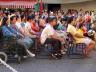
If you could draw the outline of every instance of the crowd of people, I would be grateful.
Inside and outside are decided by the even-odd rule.
[[[3,36],[8,37],[10,37],[11,36],[16,38],[18,43],[19,44],[23,45],[30,56],[33,57],[36,55],[32,53],[27,49],[34,43],[34,38],[39,38],[41,44],[52,44],[54,49],[54,51],[52,53],[52,57],[57,58],[57,55],[62,55],[66,53],[66,49],[64,48],[65,40],[66,42],[67,33],[69,33],[73,36],[75,44],[76,43],[85,43],[87,47],[88,53],[95,48],[96,38],[96,15],[94,11],[83,11],[81,8],[79,11],[72,9],[70,9],[66,12],[62,11],[64,10],[53,11],[49,11],[45,10],[41,13],[43,14],[39,14],[39,12],[28,11],[30,12],[26,14],[26,12],[22,11],[15,11],[15,9],[12,13],[11,11],[7,12],[1,10],[0,13],[0,25],[2,29]]]

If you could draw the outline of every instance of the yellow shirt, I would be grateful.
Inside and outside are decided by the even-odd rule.
[[[83,32],[84,33],[82,29],[77,29],[77,32],[80,33],[81,36],[83,36]]]
[[[77,30],[74,26],[69,24],[67,30],[67,32],[71,33],[76,43],[81,43],[84,38],[79,38],[76,36],[74,35],[79,34],[80,36],[84,36],[83,35],[81,30]]]

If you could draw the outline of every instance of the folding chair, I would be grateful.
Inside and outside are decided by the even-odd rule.
[[[67,53],[68,57],[73,58],[85,58],[87,53],[87,49],[86,51],[87,47],[86,49],[86,44],[82,43],[75,43],[74,40],[73,36],[69,33],[67,34],[67,38],[66,42],[67,40],[66,46],[67,44],[66,48],[67,46]]]

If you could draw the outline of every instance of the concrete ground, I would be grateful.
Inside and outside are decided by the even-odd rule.
[[[15,62],[7,63],[10,65],[14,68],[19,72],[96,72],[96,52],[95,51],[93,52],[92,53],[89,58],[83,59],[72,59],[66,58],[59,60],[55,60],[43,59],[29,58],[21,62],[23,63],[19,64],[18,64]],[[11,71],[4,66],[5,65],[0,65],[0,72],[13,72]]]

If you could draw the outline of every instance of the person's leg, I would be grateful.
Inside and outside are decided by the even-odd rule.
[[[56,57],[57,59],[61,59],[62,58],[62,54],[63,54],[65,53],[61,51],[63,50],[60,49],[62,49],[62,45],[60,41],[59,40],[55,40],[54,45],[53,43],[54,48],[53,53]]]
[[[94,49],[96,50],[96,32],[94,35],[95,47]]]
[[[60,53],[61,55],[61,52],[62,46],[60,41],[59,40],[55,40],[55,38],[53,41],[54,53]]]
[[[50,38],[47,38],[45,42],[45,44],[52,44],[52,46],[54,50],[51,52],[55,54],[56,53],[60,51],[61,49],[61,42],[58,40]]]
[[[17,43],[23,46],[24,46],[24,47],[26,51],[30,56],[31,57],[35,57],[35,54],[34,54],[28,50],[32,43],[30,42],[34,42],[30,40],[32,39],[26,39],[28,38],[24,39],[21,39],[17,40]]]
[[[64,54],[66,53],[67,49],[65,47],[65,42],[61,42],[61,53]]]
[[[96,32],[94,35],[94,40],[96,43]]]
[[[88,46],[88,52],[89,52],[95,48],[95,42],[93,41],[92,40]]]
[[[27,49],[25,49],[26,51],[30,56],[31,57],[35,57],[35,54],[34,54],[30,51]]]
[[[65,51],[67,51],[64,46],[65,46],[65,42],[67,35],[67,33],[66,32],[62,32],[60,33],[56,33],[59,35],[57,36],[64,39],[61,43],[61,53],[64,54],[65,54]]]
[[[59,53],[61,56],[61,42],[59,40],[53,39],[48,39],[50,38],[46,39],[45,44],[52,44],[53,49],[52,53],[51,51],[52,57],[53,57],[57,59]],[[59,56],[59,58],[60,58],[60,57]]]
[[[82,43],[84,43],[88,46],[86,46],[87,55],[93,50],[95,46],[95,42],[88,38],[84,38],[86,39],[83,39]]]

